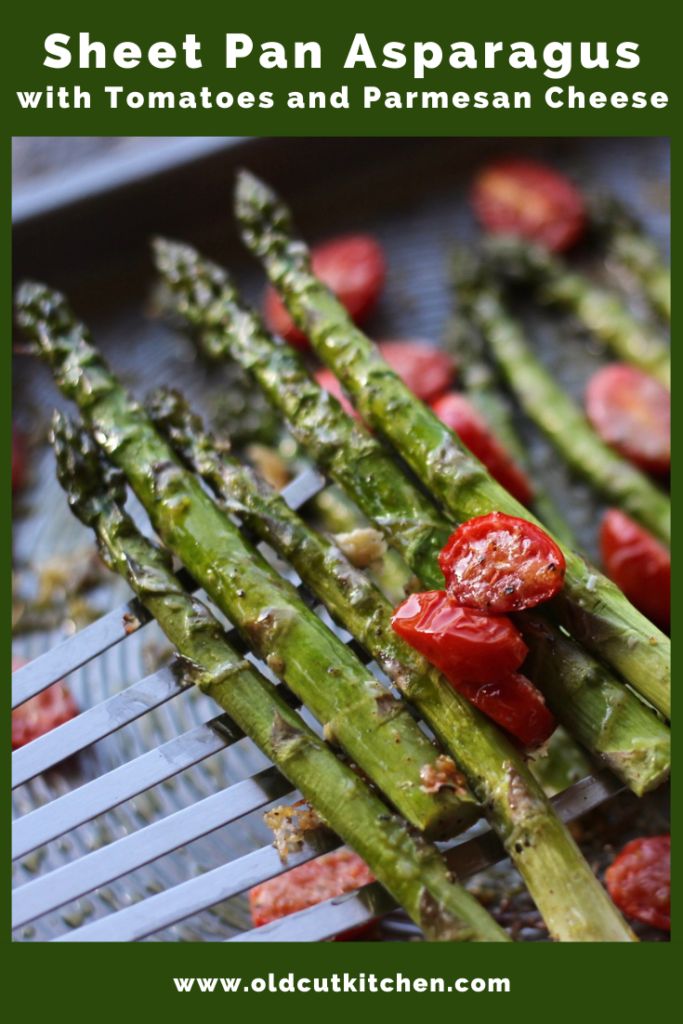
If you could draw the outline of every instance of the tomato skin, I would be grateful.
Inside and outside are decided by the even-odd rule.
[[[386,340],[378,342],[379,350],[385,360],[417,397],[426,402],[433,402],[452,385],[456,370],[455,363],[450,355],[431,343],[417,340]]]
[[[355,890],[373,881],[374,877],[365,863],[356,853],[344,847],[298,866],[251,889],[249,893],[250,910],[254,926],[258,927],[326,900]],[[343,940],[361,937],[371,925],[341,933],[338,938]]]
[[[311,249],[312,268],[315,275],[328,285],[347,310],[352,319],[359,324],[365,320],[375,305],[383,286],[386,272],[384,254],[377,240],[367,234],[339,236]],[[264,298],[264,313],[267,325],[274,332],[296,347],[306,349],[309,344],[305,334],[298,329],[277,292],[273,287],[269,285]]]
[[[484,612],[496,614],[505,614],[533,607],[552,598],[562,589],[566,568],[565,559],[559,547],[542,529],[524,519],[497,512],[493,512],[467,521],[459,526],[440,553],[439,564],[446,580],[449,597],[458,604]]]
[[[463,443],[486,467],[493,478],[521,503],[528,506],[533,497],[533,489],[527,476],[506,451],[472,403],[463,395],[454,392],[442,396],[432,404],[433,411],[449,428],[455,432]]]
[[[79,711],[71,694],[63,682],[56,682],[12,711],[11,722],[12,750],[17,749],[78,715]],[[22,659],[13,658],[12,665],[13,673],[25,663]]]
[[[467,687],[460,690],[477,708],[513,736],[527,749],[537,748],[547,741],[555,730],[557,723],[555,717],[547,706],[541,692],[527,677],[520,673],[513,673],[499,677],[495,682],[480,684],[467,684],[472,689],[469,693]]]
[[[391,625],[401,637],[439,669],[457,691],[485,714],[514,736],[526,747],[535,747],[545,742],[555,728],[555,721],[541,694],[527,678],[517,672],[528,651],[523,639],[511,620],[503,616],[486,615],[455,605],[443,590],[410,595],[394,612]]]
[[[584,233],[586,225],[586,211],[582,195],[566,177],[547,165],[533,160],[518,158],[504,158],[485,167],[477,174],[472,191],[472,203],[476,216],[487,231],[521,236],[556,252],[564,251],[574,245]]]
[[[671,557],[666,548],[642,527],[618,509],[608,509],[603,518],[600,531],[601,556],[606,573],[641,612],[662,628],[668,631],[670,623]]]
[[[25,464],[26,456],[24,439],[22,434],[13,426],[12,431],[11,484],[12,482],[12,494],[15,494],[22,489],[25,481]]]
[[[670,874],[670,835],[661,835],[652,837],[642,837],[629,842],[606,871],[605,880],[610,895],[618,907],[628,916],[662,930],[670,931]]]
[[[391,626],[399,635],[437,667],[453,682],[459,685],[462,680],[475,680],[477,684],[497,682],[501,676],[515,672],[525,659],[528,649],[520,633],[509,618],[501,616],[491,616],[460,607],[452,602],[444,590],[411,594],[394,610]]]
[[[596,431],[606,443],[647,472],[664,476],[669,472],[671,464],[671,394],[665,386],[649,375],[630,365],[615,363],[604,367],[593,375],[587,387],[585,399],[587,416]]]

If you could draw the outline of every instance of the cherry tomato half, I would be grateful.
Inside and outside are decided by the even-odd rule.
[[[412,594],[397,607],[392,618],[393,630],[440,669],[453,682],[472,680],[479,684],[498,681],[501,676],[515,672],[525,659],[528,649],[519,631],[507,617],[482,614],[454,604],[444,590]]]
[[[458,692],[527,747],[535,747],[546,741],[555,728],[555,721],[541,694],[532,683],[517,671],[527,655],[527,648],[519,632],[507,617],[486,615],[455,605],[443,590],[410,595],[396,610],[392,619],[393,628],[401,637],[439,669]]]
[[[590,422],[605,442],[647,472],[664,475],[670,471],[671,458],[670,419],[670,393],[663,384],[635,367],[623,364],[611,364],[596,372],[589,382],[586,392],[586,411]]]
[[[671,556],[666,548],[643,528],[620,510],[610,508],[603,517],[600,532],[601,555],[606,574],[615,582],[634,605],[656,624],[668,631],[670,623]]]
[[[528,505],[532,499],[533,492],[529,479],[496,438],[481,415],[466,397],[457,393],[451,393],[443,396],[433,403],[432,407],[437,416],[451,429],[455,432],[463,443],[484,465],[495,479],[522,504]]]
[[[642,837],[629,842],[606,871],[605,880],[610,895],[616,904],[627,916],[663,930],[670,931],[670,889],[671,883],[670,854],[670,835],[661,835],[652,837]]]
[[[526,520],[497,512],[467,520],[454,532],[439,556],[439,564],[446,580],[449,597],[458,604],[484,612],[507,613],[530,608],[550,599],[562,588],[566,568],[564,556],[555,542],[540,528]]]
[[[362,859],[352,851],[342,848],[298,866],[251,889],[249,893],[250,910],[254,926],[258,927],[326,900],[355,890],[373,881],[374,877]],[[345,939],[356,938],[368,929],[364,928],[342,933],[338,938]]]
[[[537,161],[518,158],[506,158],[487,166],[477,174],[472,193],[472,203],[478,219],[488,232],[517,235],[540,244],[553,251],[564,251],[576,243],[584,233],[586,222],[585,204],[580,193],[566,177],[552,168]]]
[[[12,749],[17,749],[78,715],[78,709],[70,692],[62,681],[53,684],[12,711],[11,721]],[[25,663],[22,659],[12,659],[12,671],[15,671]]]
[[[454,362],[450,355],[431,343],[414,340],[387,340],[378,342],[379,349],[384,359],[418,398],[426,402],[434,401],[452,385],[456,370]]]
[[[362,323],[376,303],[384,283],[385,275],[385,259],[380,245],[372,236],[360,234],[338,237],[313,248],[311,252],[312,271],[333,291],[355,322]],[[270,329],[297,347],[305,348],[309,345],[306,336],[298,329],[274,287],[268,287],[264,302],[264,315]]]
[[[467,684],[459,690],[471,703],[514,737],[527,749],[537,748],[547,741],[555,730],[557,723],[542,694],[530,680],[519,672],[500,677],[496,682],[480,684]]]

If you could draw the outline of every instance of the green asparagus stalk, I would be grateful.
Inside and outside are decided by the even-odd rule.
[[[589,206],[592,225],[607,239],[607,252],[608,258],[629,271],[640,285],[656,311],[669,322],[671,318],[671,273],[654,241],[649,237],[635,218],[614,197],[598,196],[591,199]]]
[[[121,476],[103,466],[100,455],[86,434],[57,413],[54,422],[54,442],[58,463],[58,475],[76,515],[95,531],[102,556],[110,568],[125,578],[177,649],[190,678],[218,703],[274,763],[336,833],[361,856],[379,880],[430,939],[444,941],[507,941],[507,935],[469,893],[452,877],[436,848],[413,835],[407,824],[395,815],[354,771],[335,756],[257,670],[230,646],[220,625],[202,602],[188,594],[174,576],[168,555],[142,536],[124,510],[125,490]]]
[[[646,722],[642,707],[623,686],[617,685],[603,667],[559,631],[551,629],[543,617],[530,614],[519,616],[518,625],[532,650],[525,668],[533,678],[543,680],[543,688],[550,706],[561,709],[560,717],[567,731],[562,744],[562,754],[570,753],[571,735],[580,735],[595,758],[613,769],[622,758],[623,725],[633,740],[633,761],[641,760],[648,765],[643,776],[636,773],[632,780],[634,791],[640,796],[667,778],[671,763],[670,735],[661,731],[658,742],[650,734],[643,747],[639,749],[640,723]],[[471,322],[459,320],[451,326],[450,347],[457,356],[461,382],[472,399],[482,397],[479,407],[483,415],[496,424],[497,433],[505,442],[509,452],[524,465],[524,454],[515,429],[507,402],[501,394],[495,371],[483,354],[483,341]],[[536,493],[535,507],[540,519],[553,529],[551,519],[541,513],[544,493]],[[561,515],[548,496],[551,514],[563,524]],[[574,746],[574,761],[581,757],[579,748]],[[620,725],[614,734],[611,727],[621,717]],[[555,528],[555,536],[566,542],[565,537]]]
[[[397,550],[418,576],[429,575],[452,530],[432,501],[415,488],[396,467],[370,432],[347,416],[337,401],[313,380],[303,362],[291,346],[275,344],[256,314],[241,303],[236,289],[220,267],[202,259],[192,247],[158,238],[154,243],[155,261],[169,288],[176,313],[200,331],[198,340],[208,358],[221,360],[228,356],[248,370],[271,402],[283,415],[295,440],[305,448],[311,460],[343,488],[370,520],[378,524],[391,546]],[[436,586],[443,585],[443,576],[438,573]],[[353,450],[353,459],[347,458],[348,450]]]
[[[311,519],[319,531],[331,536],[343,548],[345,538],[359,530],[373,528],[371,523],[338,485],[332,484],[319,493],[311,502]],[[381,557],[366,567],[366,572],[394,606],[400,602],[410,590],[414,576],[395,548],[387,547]]]
[[[459,765],[528,886],[552,935],[562,940],[596,940],[613,915],[605,906],[604,894],[565,826],[561,823],[516,749],[391,629],[392,607],[363,573],[353,568],[333,545],[310,529],[279,495],[235,459],[208,434],[177,393],[160,392],[152,400],[152,418],[185,462],[205,480],[229,514],[235,515],[293,565],[308,587],[325,605],[330,613],[374,656],[380,666],[421,713]],[[608,922],[599,921],[604,912]]]
[[[670,736],[639,701],[633,700],[631,692],[612,677],[606,668],[540,615],[530,613],[514,617],[531,651],[524,668],[531,678],[542,680],[543,692],[551,708],[561,708],[560,719],[571,735],[580,738],[583,746],[600,762],[606,765],[618,776],[624,777],[619,764],[625,758],[629,764],[630,788],[639,796],[655,788],[667,779],[670,771]],[[624,750],[623,739],[629,736],[629,750]]]
[[[486,246],[487,255],[497,267],[514,278],[534,282],[542,301],[570,310],[587,329],[597,337],[621,359],[649,373],[666,385],[670,386],[670,352],[666,341],[651,327],[634,316],[617,293],[592,282],[586,275],[572,270],[562,259],[541,248],[515,238],[500,237],[489,241]]]
[[[495,370],[485,353],[483,339],[472,323],[458,316],[450,323],[446,339],[446,346],[454,355],[457,361],[459,377],[463,389],[491,428],[493,432],[516,462],[530,474],[532,469],[529,458],[516,429],[510,404],[501,391],[501,383]],[[564,544],[577,550],[578,546],[571,528],[548,492],[538,481],[534,479],[532,509],[544,525]]]
[[[319,356],[335,372],[368,424],[382,433],[455,520],[461,521],[496,510],[536,521],[533,516],[492,479],[481,464],[465,450],[454,434],[413,394],[383,360],[376,347],[355,326],[338,300],[311,272],[308,251],[303,243],[292,238],[289,212],[274,193],[254,177],[243,172],[238,181],[236,204],[246,244],[262,261],[273,284],[279,288],[295,321],[310,339]],[[554,612],[578,641],[617,670],[634,688],[666,715],[670,714],[670,641],[630,604],[618,588],[567,547],[563,547],[567,566],[564,591],[553,603]],[[381,484],[374,480],[378,501],[385,495]]]
[[[24,285],[18,297],[20,321],[52,368],[59,389],[79,406],[87,424],[114,464],[123,471],[163,541],[178,557],[245,638],[248,644],[335,735],[339,743],[413,825],[431,835],[451,835],[470,819],[472,806],[447,787],[431,794],[422,785],[421,773],[438,767],[440,752],[419,729],[404,702],[394,699],[357,658],[306,605],[289,582],[283,580],[212,501],[194,476],[182,467],[141,406],[126,393],[90,342],[85,326],[76,321],[62,296],[39,285]]]
[[[216,359],[229,356],[249,368],[275,407],[281,412],[302,447],[326,471],[349,489],[358,505],[380,529],[414,512],[412,503],[404,513],[399,499],[404,493],[411,499],[407,477],[380,444],[336,404],[307,374],[297,355],[288,347],[286,352],[266,333],[258,318],[241,304],[231,283],[221,269],[203,260],[192,248],[159,240],[156,244],[156,260],[165,280],[172,290],[176,308],[199,332],[199,339]],[[610,747],[620,753],[609,766],[638,793],[656,784],[668,768],[669,731],[622,683],[613,681],[625,694],[624,700],[638,720],[637,729],[618,727],[623,715],[619,708],[612,714],[613,697],[607,690],[602,705],[593,708],[595,720],[573,715],[576,739],[602,759]],[[443,587],[443,577],[438,566],[436,549],[430,562],[423,557],[424,549],[407,544],[401,549],[401,534],[394,531],[391,537],[422,584],[430,589]],[[567,712],[567,702],[584,699],[580,693],[576,696],[575,673],[569,660],[557,667],[559,678],[568,680],[564,698],[550,705],[560,721]],[[450,524],[433,508],[432,527],[440,537],[449,535]],[[305,403],[295,401],[294,382],[305,397]],[[368,476],[366,470],[370,457],[378,476]],[[612,740],[599,741],[603,728],[612,732]],[[533,680],[544,691],[543,674],[539,671]],[[623,752],[633,750],[633,759],[623,758]],[[383,482],[380,490],[375,485],[376,478]],[[385,515],[384,501],[392,514]],[[652,759],[643,753],[652,748]]]
[[[611,502],[622,508],[665,543],[671,544],[671,507],[669,498],[643,474],[601,440],[579,407],[554,380],[537,359],[524,337],[522,328],[507,311],[499,287],[470,253],[459,253],[454,263],[454,276],[461,306],[481,330],[508,384],[516,395],[522,407],[572,468],[587,479]]]

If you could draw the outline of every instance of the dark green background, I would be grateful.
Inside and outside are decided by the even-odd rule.
[[[260,2],[242,5],[187,4],[184,8],[120,0],[116,5],[35,2],[17,5],[4,36],[2,103],[4,199],[9,213],[11,135],[357,135],[672,135],[680,118],[673,78],[681,63],[680,40],[661,5],[575,2],[570,5],[420,3],[410,8],[349,0],[336,7],[326,2]],[[9,945],[9,921],[6,934],[5,1002],[16,992],[20,1013],[51,1020],[57,1014],[80,1020],[108,1012],[157,1018],[226,1015],[230,1020],[282,1012],[305,1020],[324,1015],[429,1014],[518,1021],[534,1018],[635,1021],[668,1011],[676,986],[675,943],[626,947],[481,946],[325,944],[284,946],[145,943],[131,946]],[[435,39],[446,47],[453,40],[526,40],[541,45],[549,40],[639,41],[642,65],[631,72],[577,71],[558,83],[588,89],[666,91],[671,103],[664,111],[551,111],[542,104],[542,93],[552,82],[537,72],[441,70],[415,84],[404,71],[343,72],[343,57],[355,31],[365,31],[372,41]],[[356,87],[366,82],[388,89],[531,89],[538,99],[532,111],[387,111],[289,112],[282,105],[273,111],[106,111],[102,103],[90,111],[20,111],[14,91],[76,82],[97,92],[103,84],[122,84],[131,89],[195,88],[273,90],[335,88],[345,81]],[[421,975],[508,975],[513,983],[511,995],[409,995],[393,996],[272,996],[176,995],[171,979],[175,975],[262,975],[290,970],[309,974],[360,970]],[[44,36],[55,30],[75,34],[84,30],[112,44],[122,40],[178,42],[185,32],[195,32],[203,43],[204,69],[191,72],[179,67],[166,71],[46,71],[42,66]],[[236,73],[223,69],[223,36],[226,31],[244,31],[261,40],[317,39],[323,44],[324,69],[318,72],[262,72],[254,61]],[[0,409],[6,456],[9,461],[11,296],[9,247],[4,246],[7,329]],[[4,643],[9,653],[10,489],[6,470],[4,568],[8,599]]]

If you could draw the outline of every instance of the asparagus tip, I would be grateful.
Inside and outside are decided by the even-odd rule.
[[[69,504],[77,517],[88,526],[95,519],[97,503],[108,494],[114,502],[122,506],[125,501],[125,485],[121,473],[105,462],[99,449],[81,422],[56,409],[52,418],[50,437],[56,456],[57,477],[68,498]]]
[[[508,279],[514,281],[526,281],[536,276],[545,274],[556,262],[550,251],[537,244],[513,235],[496,235],[485,239],[482,247],[483,259],[494,271],[501,273]]]
[[[237,174],[234,197],[235,212],[238,220],[242,223],[247,230],[254,226],[270,223],[280,228],[286,228],[290,225],[291,217],[288,209],[273,189],[263,181],[249,171],[242,169]]]
[[[451,271],[454,284],[459,288],[465,288],[474,287],[486,278],[487,273],[482,254],[470,247],[456,246],[453,250],[451,258]]]
[[[21,283],[17,289],[15,296],[15,305],[18,324],[38,340],[39,326],[42,322],[59,323],[72,317],[64,296],[59,292],[42,283],[28,280]]]

